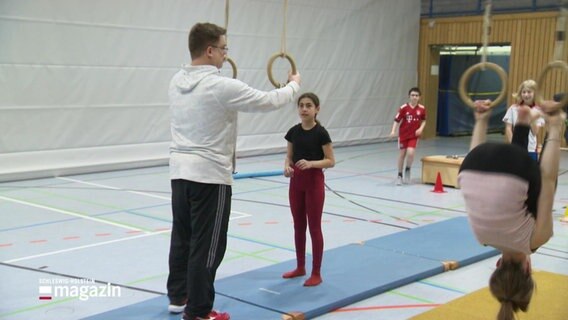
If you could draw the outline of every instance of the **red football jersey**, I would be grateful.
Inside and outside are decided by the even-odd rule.
[[[395,121],[400,123],[399,130],[399,140],[402,141],[417,138],[415,134],[416,130],[421,126],[422,121],[426,120],[426,111],[424,106],[420,104],[413,108],[410,104],[407,103],[399,108],[397,115],[395,117]]]

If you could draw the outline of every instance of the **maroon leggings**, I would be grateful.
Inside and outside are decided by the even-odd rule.
[[[306,230],[308,225],[312,242],[312,251],[313,259],[312,274],[320,274],[321,265],[323,253],[323,237],[321,223],[325,196],[324,183],[324,175],[322,169],[310,169],[304,170],[294,167],[294,176],[290,179],[289,196],[289,201],[294,223],[294,233],[297,262],[297,266],[301,268],[305,267]]]

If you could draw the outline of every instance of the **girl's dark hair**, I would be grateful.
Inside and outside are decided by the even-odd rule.
[[[493,273],[490,278],[489,287],[492,294],[501,304],[499,312],[497,316],[497,320],[515,320],[515,312],[520,310],[526,312],[530,303],[535,286],[534,281],[530,273],[524,270],[523,263],[512,261],[502,261],[502,263]]]
[[[409,97],[412,91],[413,92],[417,92],[420,96],[421,94],[421,92],[419,88],[417,87],[412,87],[408,92]]]
[[[317,95],[311,92],[306,92],[299,96],[298,100],[297,101],[297,105],[299,105],[300,101],[304,98],[309,98],[313,102],[315,106],[319,106],[320,104],[319,99]]]
[[[188,41],[188,45],[192,60],[202,55],[207,48],[208,47],[216,44],[221,36],[226,35],[226,29],[211,23],[196,23],[190,31]]]
[[[300,101],[305,98],[312,100],[312,101],[316,107],[319,107],[320,106],[320,102],[318,96],[314,93],[310,92],[306,92],[299,96],[298,100],[297,101],[297,106],[299,106]],[[321,124],[317,119],[317,113],[315,119],[315,120],[317,124]]]

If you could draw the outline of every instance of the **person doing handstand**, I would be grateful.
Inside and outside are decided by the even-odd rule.
[[[548,134],[539,163],[529,156],[527,146],[530,123],[540,115],[538,110],[524,106],[518,109],[518,121],[513,131],[512,144],[485,142],[490,110],[487,101],[475,101],[475,124],[469,152],[461,165],[458,180],[464,199],[470,224],[477,239],[481,244],[493,247],[501,251],[501,256],[497,263],[497,268],[490,277],[489,286],[491,293],[501,304],[497,320],[514,319],[514,313],[520,310],[527,312],[534,288],[534,281],[531,275],[531,264],[530,255],[549,240],[553,234],[552,209],[559,166],[560,150],[560,136],[566,115],[556,109],[553,101],[545,101],[541,106],[545,120],[548,125]]]

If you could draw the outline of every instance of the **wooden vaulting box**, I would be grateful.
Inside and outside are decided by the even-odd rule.
[[[459,169],[465,157],[439,155],[425,156],[421,159],[422,163],[422,183],[428,183],[435,184],[439,172],[442,181],[442,185],[449,186],[456,188],[459,188],[457,180]]]

